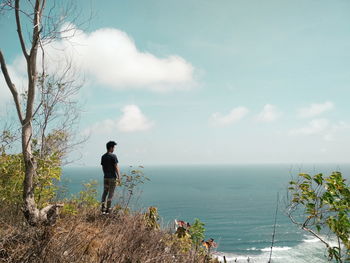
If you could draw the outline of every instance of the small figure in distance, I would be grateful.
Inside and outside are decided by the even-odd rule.
[[[103,214],[109,214],[111,210],[111,207],[113,196],[117,182],[120,186],[120,171],[118,163],[118,157],[113,153],[117,144],[117,143],[113,141],[109,141],[106,145],[107,151],[101,158],[101,163],[104,175],[104,190],[102,196],[101,206],[101,210]],[[106,198],[108,194],[107,203],[106,207]]]
[[[213,238],[208,239],[210,240],[205,241],[203,240],[201,241],[203,246],[204,246],[209,252],[211,248],[216,248],[217,246],[216,241],[215,243]]]
[[[182,220],[179,220],[179,221],[175,219],[175,226],[176,230],[175,234],[180,238],[184,237],[185,236],[190,236],[189,233],[190,224],[189,223]]]

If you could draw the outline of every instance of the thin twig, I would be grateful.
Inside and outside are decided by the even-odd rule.
[[[268,263],[271,263],[272,253],[273,248],[274,244],[275,235],[276,229],[277,216],[278,208],[279,197],[279,193],[277,193],[276,207],[275,214],[274,226],[273,231],[272,238],[271,247],[269,259]]]

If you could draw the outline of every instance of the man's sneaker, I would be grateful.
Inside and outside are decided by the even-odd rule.
[[[111,210],[113,209],[109,208],[105,210],[107,211],[105,212],[107,215],[111,213],[113,211]]]
[[[101,212],[104,213],[106,212],[106,209],[104,204],[102,204],[101,207]]]

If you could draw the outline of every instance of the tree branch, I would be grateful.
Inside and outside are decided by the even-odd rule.
[[[302,227],[303,230],[307,231],[313,235],[321,241],[321,242],[325,244],[328,249],[330,246],[323,238],[314,231],[311,229],[306,227]]]
[[[42,12],[40,2],[40,0],[36,0],[34,12],[33,29],[33,34],[31,54],[31,56],[34,51],[36,56],[36,51],[38,47],[38,42],[40,37],[41,27],[41,18]],[[45,3],[45,0],[44,1]]]
[[[20,12],[19,1],[20,0],[16,0],[15,5],[15,11],[16,21],[17,31],[19,38],[21,46],[22,51],[26,59],[27,61],[29,57],[29,56],[26,49],[25,43],[23,37],[22,30],[19,13]]]
[[[28,91],[27,106],[26,111],[25,124],[31,120],[33,115],[33,105],[35,97],[35,90],[37,75],[37,52],[41,29],[41,19],[40,15],[42,14],[40,9],[41,7],[40,0],[36,0],[35,2],[34,17],[33,21],[32,46],[30,51],[29,58],[27,61],[28,86]]]
[[[21,124],[23,124],[23,118],[21,109],[21,105],[19,101],[19,98],[17,90],[15,86],[12,82],[7,69],[6,63],[1,50],[0,51],[0,57],[1,69],[2,71],[7,84],[12,94],[14,99],[17,112]]]

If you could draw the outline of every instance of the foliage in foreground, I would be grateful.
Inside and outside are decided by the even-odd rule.
[[[182,243],[175,235],[164,230],[155,228],[153,218],[146,214],[126,212],[122,209],[116,210],[110,215],[102,215],[97,209],[79,209],[77,215],[67,214],[58,219],[54,226],[42,226],[38,227],[28,226],[20,212],[18,218],[9,223],[4,217],[0,218],[0,262],[80,262],[141,262],[201,262],[205,263],[214,262],[205,255],[197,252],[192,248],[185,250]],[[1,214],[4,215],[4,209]]]
[[[204,234],[205,232],[204,224],[205,223],[201,222],[197,217],[194,222],[189,229],[190,238],[191,238],[193,244],[194,244],[196,248],[197,250],[200,245],[205,236]]]
[[[76,195],[69,199],[64,199],[65,203],[60,216],[53,226],[29,226],[18,207],[0,202],[0,262],[115,262],[128,262],[132,263],[155,262],[199,262],[208,263],[217,261],[211,259],[209,254],[203,249],[198,249],[193,240],[199,245],[199,240],[204,232],[203,224],[197,219],[192,232],[193,238],[180,238],[175,234],[161,228],[159,224],[159,217],[157,208],[151,207],[144,213],[131,212],[128,207],[123,206],[129,202],[134,189],[138,184],[143,183],[144,179],[139,172],[132,171],[130,175],[125,175],[126,184],[121,183],[126,190],[122,205],[117,206],[111,215],[102,215],[99,210],[99,204],[97,194],[97,182],[89,182],[84,184],[84,189]],[[8,198],[10,202],[14,193],[20,194],[20,187],[13,193],[8,192]],[[16,183],[21,184],[21,180]]]
[[[3,204],[20,208],[23,204],[23,194],[24,166],[22,154],[7,154],[3,151],[0,155],[0,200]],[[49,204],[54,199],[57,188],[54,182],[60,180],[61,173],[60,158],[57,154],[54,153],[38,160],[36,172],[36,176],[34,177],[35,193],[35,200],[39,208],[41,208]]]
[[[333,172],[330,176],[326,177],[322,174],[318,174],[313,176],[304,173],[300,174],[298,180],[292,181],[290,183],[289,191],[291,195],[291,199],[288,209],[288,214],[292,222],[300,226],[303,230],[307,231],[322,241],[327,248],[328,255],[329,259],[338,262],[350,262],[350,219],[349,215],[350,209],[350,189],[340,172]],[[329,238],[325,238],[323,234],[330,231],[332,234]],[[331,241],[335,238],[335,242]]]

